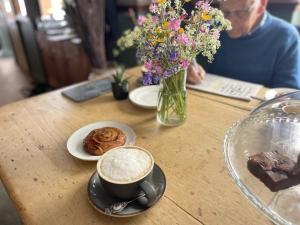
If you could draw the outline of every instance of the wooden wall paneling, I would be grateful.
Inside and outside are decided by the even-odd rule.
[[[79,54],[77,46],[73,46],[75,45],[69,42],[65,42],[63,47],[64,47],[65,56],[64,54],[65,60],[65,72],[66,72],[65,76],[67,76],[67,84],[71,84],[74,83],[79,82],[77,77],[80,72],[79,70],[78,72],[78,65],[75,63],[78,63],[79,58]]]
[[[47,72],[48,82],[51,87],[57,88],[87,80],[90,69],[90,64],[88,59],[81,45],[79,44],[74,44],[69,41],[61,41],[53,42],[48,40],[45,34],[38,32],[38,42],[39,42],[43,57],[43,61]]]
[[[57,79],[59,84],[58,87],[62,87],[67,85],[68,81],[66,74],[65,65],[65,59],[64,46],[64,42],[57,41],[59,42],[49,42],[52,50],[53,52],[53,64],[56,68],[57,69],[57,73],[55,75]]]
[[[87,80],[90,72],[91,72],[91,65],[89,60],[82,46],[81,45],[77,45],[78,53],[79,54],[78,61],[79,59],[78,66],[79,66],[78,70],[80,73],[80,80]]]

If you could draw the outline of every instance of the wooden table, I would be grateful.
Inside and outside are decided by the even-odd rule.
[[[190,90],[189,95],[194,95],[217,102],[232,106],[239,108],[243,110],[250,111],[254,108],[258,106],[262,101],[254,99],[253,98],[250,102],[221,96],[203,92],[198,91],[194,90]],[[142,72],[141,72],[140,68],[134,68],[127,70],[128,75],[136,77],[141,76]],[[270,89],[263,87],[259,92],[256,97],[261,98],[259,99],[264,99],[265,94],[267,90],[269,90]]]
[[[184,125],[178,127],[166,128],[159,126],[155,118],[155,111],[141,109],[131,104],[129,100],[121,101],[114,100],[111,93],[99,97],[83,103],[74,103],[61,96],[61,90],[53,92],[11,104],[0,108],[0,176],[24,223],[34,225],[93,224],[158,225],[165,224],[169,225],[182,224],[186,225],[201,224],[271,224],[241,193],[227,173],[224,163],[222,145],[225,132],[234,122],[247,115],[248,111],[239,105],[247,106],[247,104],[238,100],[223,102],[216,96],[205,94],[196,94],[189,92],[188,101],[187,120]],[[73,157],[67,152],[66,143],[69,136],[77,129],[90,123],[105,120],[113,120],[125,123],[132,127],[137,135],[136,144],[151,151],[156,161],[166,174],[167,182],[167,188],[165,194],[158,204],[146,213],[136,217],[124,219],[112,218],[100,214],[89,205],[86,191],[89,178],[95,170],[96,162],[88,162],[79,160]],[[128,71],[128,73],[139,73],[137,69]]]

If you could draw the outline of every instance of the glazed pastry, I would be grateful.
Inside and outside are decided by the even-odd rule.
[[[117,128],[111,127],[103,127],[105,128],[96,129],[90,132],[84,140],[83,142],[85,151],[93,155],[101,155],[103,154],[110,149],[124,145],[126,141],[126,136],[123,131]]]

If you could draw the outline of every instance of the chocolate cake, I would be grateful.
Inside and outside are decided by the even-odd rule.
[[[251,173],[262,181],[270,190],[274,192],[291,187],[300,183],[300,157],[298,157],[298,163],[285,156],[275,151],[270,152],[264,152],[254,155],[250,157],[247,164],[248,168]]]

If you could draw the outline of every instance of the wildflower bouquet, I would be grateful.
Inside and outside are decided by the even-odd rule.
[[[230,29],[230,22],[224,18],[223,13],[218,9],[211,7],[211,0],[207,1],[197,1],[194,8],[188,15],[183,5],[191,0],[153,0],[149,8],[151,14],[144,16],[139,16],[136,27],[130,31],[126,31],[117,43],[121,50],[137,45],[137,56],[148,71],[144,77],[143,83],[146,85],[152,84],[152,77],[156,76],[160,77],[162,87],[159,93],[158,118],[160,122],[167,125],[177,120],[182,123],[185,120],[186,96],[185,86],[186,70],[190,64],[198,54],[202,54],[211,62],[215,53],[220,46],[219,36],[221,31]]]

